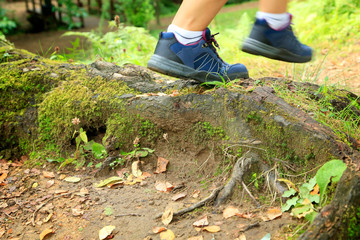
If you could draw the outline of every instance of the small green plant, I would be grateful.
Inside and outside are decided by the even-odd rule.
[[[110,167],[114,168],[119,165],[123,166],[126,162],[130,161],[135,158],[139,159],[141,157],[145,157],[154,152],[155,150],[148,148],[141,148],[139,142],[140,140],[137,136],[133,142],[134,150],[127,152],[121,151],[120,157],[116,158],[113,162],[110,163]]]
[[[67,158],[60,157],[58,158],[48,158],[47,161],[50,162],[56,162],[60,163],[59,169],[60,169],[71,163],[76,163],[77,167],[82,166],[85,162],[87,155],[88,152],[91,152],[96,159],[102,159],[106,157],[107,157],[107,152],[104,146],[101,144],[94,142],[93,140],[89,141],[86,132],[81,127],[78,132],[76,129],[73,134],[73,138],[75,138],[76,148],[75,153],[74,151],[73,157]],[[88,166],[92,166],[92,162],[91,161],[88,165]],[[77,135],[76,137],[74,136]]]
[[[302,184],[297,190],[294,184],[288,184],[293,186],[281,196],[284,197],[289,198],[286,202],[282,207],[283,212],[287,211],[291,209],[291,213],[296,217],[300,218],[304,217],[311,222],[316,217],[318,208],[323,206],[327,200],[326,191],[330,182],[334,184],[338,182],[346,168],[346,164],[340,160],[333,160],[324,164],[318,171],[315,176],[309,180],[309,182]]]

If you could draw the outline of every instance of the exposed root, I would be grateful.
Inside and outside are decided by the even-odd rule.
[[[201,207],[208,203],[212,202],[218,195],[219,193],[223,188],[224,187],[219,187],[215,189],[214,189],[210,195],[206,198],[199,202],[189,207],[173,213],[173,216],[179,216],[192,211],[196,209],[197,208]],[[155,216],[155,219],[159,218],[164,214],[162,213]]]
[[[242,176],[243,176],[245,172],[244,170],[246,170],[250,164],[257,162],[257,158],[255,157],[250,157],[248,158],[244,157],[240,157],[242,158],[238,159],[233,168],[233,172],[231,177],[229,181],[225,186],[221,192],[220,192],[215,201],[215,206],[219,206],[231,196],[236,185],[238,183],[242,181]]]
[[[260,207],[260,205],[255,198],[251,193],[244,182],[243,181],[241,182],[244,189],[250,197],[254,202],[256,205],[258,209]]]

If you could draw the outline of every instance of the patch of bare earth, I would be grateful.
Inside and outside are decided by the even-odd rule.
[[[272,234],[272,239],[284,239],[287,226],[298,222],[286,213],[269,221],[263,221],[267,216],[267,210],[274,208],[280,208],[279,203],[275,201],[270,207],[269,200],[258,200],[262,206],[258,208],[242,189],[237,189],[231,201],[220,207],[213,207],[211,203],[180,216],[174,216],[169,225],[165,226],[160,218],[154,218],[164,212],[167,207],[171,207],[175,213],[200,201],[210,195],[217,186],[224,183],[230,174],[223,173],[214,179],[214,173],[220,161],[214,153],[207,148],[199,149],[188,147],[174,146],[164,141],[157,146],[155,154],[144,159],[141,170],[152,175],[135,183],[117,184],[111,187],[106,186],[101,188],[94,187],[97,183],[112,176],[124,176],[124,167],[130,175],[132,173],[131,164],[118,168],[108,175],[103,177],[94,178],[95,168],[84,168],[78,171],[73,170],[73,166],[69,166],[58,172],[55,165],[49,165],[43,168],[27,168],[20,163],[11,163],[1,160],[1,171],[2,175],[0,212],[0,236],[5,239],[39,239],[42,233],[46,239],[99,239],[99,230],[106,226],[116,226],[108,238],[117,239],[160,239],[159,233],[153,233],[153,227],[165,227],[173,232],[177,239],[186,239],[197,236],[207,240],[214,239],[236,239],[245,236],[247,240],[260,239],[268,233]],[[197,220],[204,216],[208,217],[208,226],[218,226],[220,231],[212,233],[202,228],[196,229],[193,225]],[[160,156],[170,161],[164,173],[155,174],[157,160]],[[228,206],[232,206],[238,210],[238,215],[224,219],[223,210]],[[266,188],[257,190],[251,187],[254,196],[269,196]],[[169,192],[161,192],[155,187],[164,182],[170,183]],[[77,177],[81,180],[76,183],[68,182],[66,177]],[[175,196],[179,197],[178,193],[183,193],[184,197],[174,201]]]

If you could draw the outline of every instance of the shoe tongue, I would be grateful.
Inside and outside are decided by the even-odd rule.
[[[211,39],[211,32],[209,28],[206,28],[203,32],[203,39],[206,41]]]

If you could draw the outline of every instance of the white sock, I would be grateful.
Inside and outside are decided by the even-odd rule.
[[[259,19],[265,19],[270,27],[275,30],[280,30],[285,28],[290,24],[291,20],[291,14],[287,13],[275,14],[263,12],[258,11],[256,14],[256,18]]]
[[[190,31],[179,27],[173,24],[172,24],[168,26],[167,32],[173,32],[176,38],[181,44],[186,45],[194,43],[198,41],[202,38],[202,35],[203,31]]]

